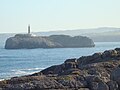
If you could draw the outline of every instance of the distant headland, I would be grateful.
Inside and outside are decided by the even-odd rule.
[[[95,45],[92,39],[88,38],[89,37],[80,36],[76,36],[72,37],[68,35],[59,35],[43,36],[37,36],[33,34],[31,34],[30,27],[30,25],[28,25],[28,33],[26,34],[17,34],[13,37],[8,38],[6,41],[5,45],[5,49],[27,49],[42,48],[71,48],[86,47],[94,47]]]

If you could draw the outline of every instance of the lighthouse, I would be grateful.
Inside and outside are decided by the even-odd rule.
[[[28,25],[28,34],[30,34],[30,25]]]
[[[30,28],[30,23],[28,26],[28,31],[27,36],[34,37],[37,35],[31,33]]]

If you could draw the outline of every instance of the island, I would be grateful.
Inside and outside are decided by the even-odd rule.
[[[5,49],[27,49],[42,48],[71,48],[86,47],[94,47],[95,45],[92,39],[88,38],[89,37],[80,36],[76,36],[72,37],[68,35],[59,35],[43,36],[36,36],[32,34],[17,34],[13,37],[11,37],[7,39],[5,45]]]
[[[27,49],[42,48],[70,48],[85,47],[94,47],[95,45],[92,39],[88,38],[89,37],[80,36],[76,36],[72,37],[68,35],[59,35],[43,36],[37,36],[33,34],[31,34],[30,24],[29,26],[28,24],[28,33],[26,34],[17,34],[13,37],[8,38],[6,41],[5,45],[5,49]]]
[[[6,80],[0,81],[0,90],[59,90],[57,89],[62,90],[120,90],[120,48],[116,48],[112,50],[107,50],[103,52],[94,53],[93,55],[87,56],[83,56],[79,58],[73,58],[65,60],[65,62],[59,65],[55,65],[47,68],[37,73],[31,74],[33,75],[29,75],[18,77],[14,77],[8,80]]]

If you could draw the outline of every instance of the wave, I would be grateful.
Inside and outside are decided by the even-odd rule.
[[[24,71],[18,70],[17,72],[16,70],[14,74],[16,75],[20,75],[29,74],[29,73]]]
[[[19,56],[20,57],[16,56],[1,56],[0,54],[0,58],[22,58]],[[25,58],[24,56],[23,58]]]
[[[32,74],[38,72],[44,69],[45,68],[30,68],[26,69],[21,69],[11,70],[12,74],[13,72],[15,77],[16,76],[27,75]]]
[[[27,71],[36,70],[43,70],[45,68],[30,68],[26,69],[19,69],[22,70],[29,70]]]
[[[0,81],[2,81],[6,79],[11,79],[9,78],[14,77],[21,76],[28,75],[39,72],[45,68],[26,68],[24,69],[15,69],[11,70],[8,72],[0,73]]]
[[[0,81],[6,80],[4,79],[0,79]]]
[[[40,71],[46,68],[27,68],[25,69],[20,69],[12,70],[10,71],[15,71],[19,70],[24,71],[29,71],[40,70]]]

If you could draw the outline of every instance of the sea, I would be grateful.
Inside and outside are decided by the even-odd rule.
[[[2,43],[0,43],[0,80],[8,79],[12,77],[16,77],[19,76],[32,74],[40,71],[44,69],[53,65],[56,65],[61,64],[67,59],[74,58],[78,58],[82,56],[92,55],[93,53],[98,52],[104,52],[102,51],[118,48],[120,48],[120,42],[95,42],[95,47],[89,48],[62,48],[44,49],[40,48],[36,49],[24,49],[8,50],[4,49],[4,44]]]

